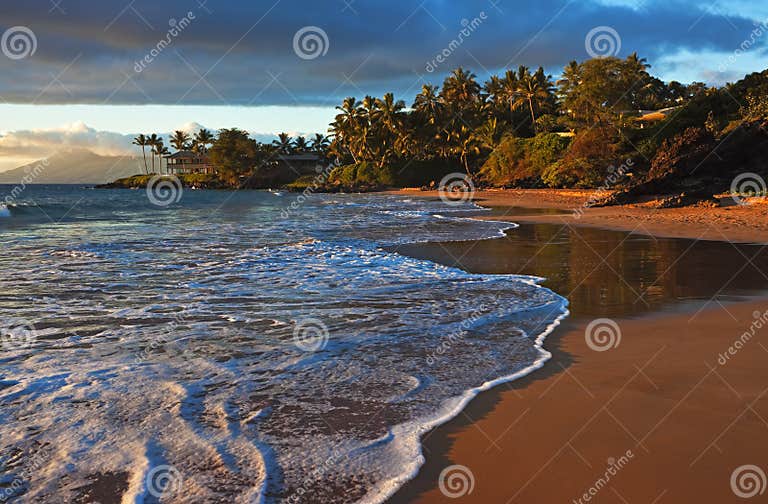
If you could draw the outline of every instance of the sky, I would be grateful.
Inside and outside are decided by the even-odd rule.
[[[130,138],[137,133],[166,133],[176,129],[240,127],[265,140],[282,131],[300,135],[326,131],[336,106],[346,96],[380,95],[390,90],[409,104],[424,83],[440,83],[451,69],[461,66],[472,69],[481,80],[519,65],[542,67],[555,76],[568,61],[609,55],[626,56],[635,50],[652,64],[651,73],[667,81],[723,83],[766,68],[768,3],[743,0],[694,1],[690,0],[406,0],[247,0],[29,0],[0,2],[0,171],[48,155],[58,147],[88,147],[100,154],[130,151]]]

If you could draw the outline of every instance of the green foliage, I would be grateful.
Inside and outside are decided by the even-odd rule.
[[[184,187],[217,188],[221,188],[225,186],[216,174],[184,174],[177,177]],[[152,174],[148,175],[144,174],[140,174],[129,177],[122,178],[106,185],[110,187],[121,188],[146,188],[150,181],[159,175]]]
[[[608,173],[609,167],[620,164],[618,154],[620,142],[616,132],[610,129],[597,127],[582,132],[576,135],[561,160],[548,166],[542,174],[542,180],[549,187],[569,187],[590,188],[602,185]]]
[[[328,178],[328,185],[333,186],[339,186],[353,190],[367,190],[377,188],[391,187],[396,185],[396,176],[392,167],[380,167],[368,162],[359,163],[342,166],[335,168],[330,174]]]
[[[545,169],[559,160],[565,153],[571,142],[570,138],[564,137],[554,133],[549,133],[538,135],[528,141],[530,146],[528,150],[530,163],[535,170],[540,173]]]
[[[212,133],[202,130],[193,138],[179,130],[171,140],[176,148],[194,148],[199,154],[207,153],[220,178],[230,186],[273,187],[296,183],[296,188],[310,182],[273,160],[275,155],[314,152],[324,161],[342,166],[334,170],[331,183],[346,188],[435,185],[447,173],[461,171],[479,175],[479,182],[494,185],[586,187],[602,184],[608,167],[632,157],[637,162],[632,170],[638,175],[643,175],[664,144],[692,128],[703,128],[722,140],[745,123],[768,120],[768,70],[747,75],[744,79],[716,90],[698,82],[686,85],[676,82],[666,83],[648,73],[649,65],[635,53],[624,59],[612,57],[568,63],[556,85],[540,66],[534,71],[524,66],[508,70],[481,85],[475,74],[460,67],[447,76],[441,86],[424,85],[409,109],[390,92],[380,97],[348,98],[340,105],[327,137],[320,134],[310,141],[302,137],[295,139],[284,133],[271,145],[260,144],[238,129],[223,129],[214,141]],[[132,142],[141,149],[145,175],[156,172],[156,157],[167,156],[167,148],[156,134],[137,136]],[[658,122],[637,121],[638,111],[669,108]],[[575,132],[573,139],[555,133]]]
[[[241,177],[249,176],[262,159],[256,141],[250,138],[246,132],[234,128],[221,130],[218,137],[209,151],[211,161],[221,177],[230,184],[237,185]]]
[[[505,137],[499,145],[491,154],[479,173],[484,181],[493,185],[517,185],[536,186],[541,185],[542,175],[547,168],[561,159],[570,143],[570,139],[554,133],[544,133],[531,138],[520,138],[509,136]]]
[[[316,188],[320,186],[320,178],[316,175],[305,175],[300,177],[294,181],[285,185],[285,189],[296,192],[300,192],[306,189],[314,187]]]

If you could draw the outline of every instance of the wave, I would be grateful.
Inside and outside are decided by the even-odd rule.
[[[71,493],[104,475],[129,473],[130,494],[138,500],[150,497],[141,482],[156,469],[170,465],[184,475],[184,497],[224,501],[291,501],[301,491],[311,492],[319,501],[382,502],[417,473],[424,461],[420,439],[426,431],[455,417],[479,392],[529,373],[551,357],[542,345],[547,334],[567,315],[567,300],[540,285],[540,278],[520,275],[479,275],[387,251],[387,247],[408,242],[491,239],[516,225],[470,219],[475,207],[443,213],[440,203],[375,196],[318,196],[292,218],[279,219],[291,198],[255,193],[224,195],[199,191],[185,196],[185,206],[171,211],[137,209],[129,218],[115,219],[115,209],[133,206],[137,192],[124,191],[113,206],[96,198],[90,221],[57,225],[58,233],[14,234],[0,263],[0,290],[22,289],[37,302],[0,305],[0,315],[34,321],[38,338],[27,345],[3,353],[0,394],[0,454],[16,449],[28,452],[38,446],[59,446],[58,456],[49,456],[28,486],[32,500],[78,500]],[[55,486],[69,466],[76,468],[66,489]],[[232,198],[234,207],[213,213],[222,200]],[[13,258],[23,254],[31,260],[22,270]],[[76,191],[67,202],[49,201],[45,204],[71,204],[83,196]],[[35,429],[28,431],[28,418],[34,418]]]

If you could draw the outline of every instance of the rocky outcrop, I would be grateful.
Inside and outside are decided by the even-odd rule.
[[[765,161],[768,157],[768,123],[762,121],[744,122],[717,141],[704,128],[690,128],[669,141],[665,141],[652,161],[648,176],[642,182],[614,194],[591,206],[605,206],[636,203],[650,196],[660,196],[665,207],[685,206],[697,203],[714,201],[713,195],[730,191],[731,185],[738,175],[753,173],[768,181],[768,165]]]

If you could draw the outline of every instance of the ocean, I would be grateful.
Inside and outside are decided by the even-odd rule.
[[[567,313],[567,299],[539,285],[541,278],[518,275],[478,275],[395,253],[397,245],[425,242],[477,241],[515,232],[513,224],[471,219],[486,211],[470,202],[449,205],[441,201],[388,195],[306,194],[267,192],[103,190],[76,186],[0,186],[0,345],[0,503],[19,497],[31,502],[324,502],[382,502],[416,473],[423,462],[419,439],[427,430],[452,418],[480,391],[531,372],[550,358],[541,343]]]

